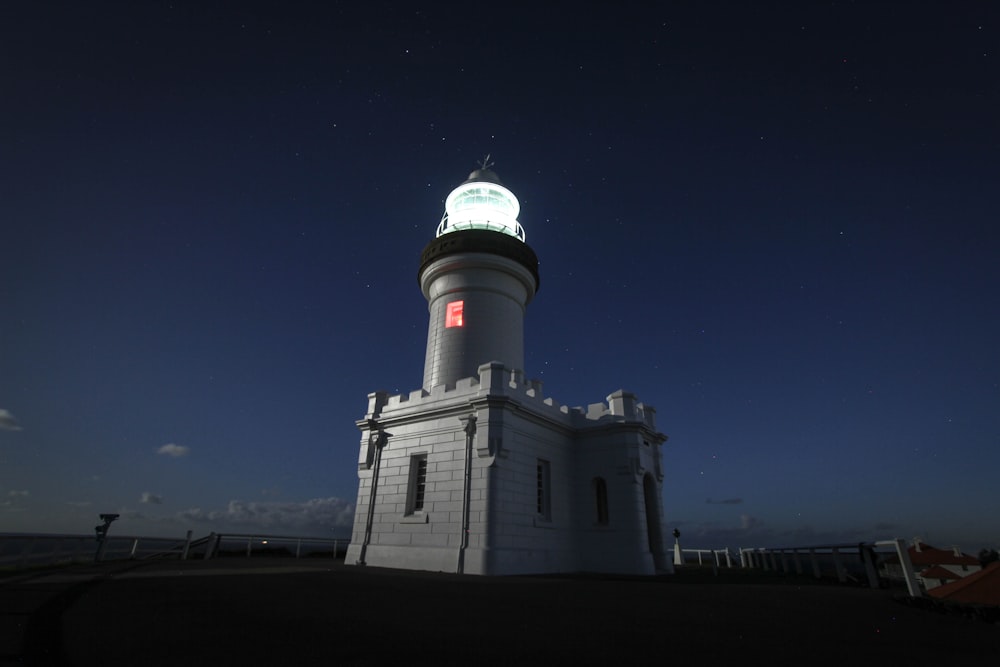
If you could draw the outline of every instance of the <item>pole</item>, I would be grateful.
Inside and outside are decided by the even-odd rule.
[[[384,431],[378,424],[376,420],[372,419],[369,422],[369,441],[376,449],[376,453],[370,493],[365,535],[356,565],[365,565],[367,548],[370,543],[374,518],[374,514],[382,451],[386,445],[391,434]]]
[[[98,548],[95,557],[95,562],[100,562],[103,560],[107,542],[107,534],[111,523],[119,518],[119,514],[103,513],[98,516],[104,523],[95,527],[95,531],[98,543]]]
[[[472,449],[476,431],[476,424],[477,418],[475,413],[461,419],[464,425],[463,430],[466,435],[465,468],[462,513],[461,536],[457,566],[457,573],[464,573],[464,559],[469,540],[470,514]]]

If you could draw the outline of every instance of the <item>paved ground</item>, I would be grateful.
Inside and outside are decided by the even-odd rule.
[[[1000,627],[902,604],[896,598],[902,592],[813,584],[810,580],[737,574],[715,578],[689,571],[671,578],[557,577],[483,578],[350,567],[334,561],[230,558],[220,560],[79,566],[0,579],[0,664],[55,665],[270,665],[279,664],[374,665],[399,663],[517,665],[607,664],[762,659],[772,663],[927,664],[936,661],[960,664],[1000,656]]]

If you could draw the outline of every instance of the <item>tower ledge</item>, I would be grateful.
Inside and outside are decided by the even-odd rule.
[[[537,290],[540,284],[537,255],[531,247],[513,237],[486,230],[477,230],[456,231],[436,238],[427,244],[422,252],[419,268],[417,274],[419,282],[424,271],[429,265],[440,258],[459,253],[486,253],[505,257],[523,265],[534,277]]]

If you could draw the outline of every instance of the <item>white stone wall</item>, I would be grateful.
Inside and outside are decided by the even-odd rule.
[[[653,473],[654,448],[660,443],[643,444],[648,436],[634,430],[630,432],[622,429],[608,432],[586,433],[578,442],[578,477],[582,483],[578,485],[578,504],[587,510],[581,513],[579,527],[582,568],[589,571],[608,571],[653,574],[658,566],[649,547],[646,513],[647,509],[643,485],[645,476]],[[596,500],[593,488],[593,479],[603,477],[607,486],[607,524],[597,524]],[[658,489],[662,480],[658,480],[656,509],[662,508],[662,492]],[[661,528],[659,545],[662,562],[666,547],[661,540],[666,528]]]
[[[466,437],[459,417],[471,412],[466,408],[463,413],[393,424],[390,419],[383,419],[387,431],[392,434],[383,450],[371,538],[365,557],[367,564],[455,572],[462,533],[462,517],[465,483]],[[360,545],[364,539],[374,467],[369,469],[364,463],[367,457],[362,451],[359,490],[352,543],[347,562],[355,562],[360,556]],[[478,546],[483,527],[472,525],[481,523],[485,490],[485,466],[473,453],[469,491],[470,515],[470,547]],[[411,457],[420,454],[428,456],[423,511],[407,513]],[[366,432],[362,450],[368,447]]]
[[[546,427],[545,423],[526,419],[520,413],[503,408],[504,431],[503,446],[494,465],[494,509],[489,529],[492,539],[491,565],[504,573],[578,571],[573,540],[574,508],[571,494],[573,470],[571,441],[566,434]],[[538,490],[537,467],[540,459],[548,462],[548,482],[549,514],[545,516],[538,513]]]
[[[462,418],[475,414],[477,431],[471,448],[471,477],[469,483],[469,542],[464,554],[465,573],[490,574],[590,571],[653,574],[664,561],[659,448],[665,438],[655,430],[654,413],[621,391],[611,395],[607,404],[590,405],[587,411],[567,408],[542,397],[540,382],[521,383],[517,374],[496,363],[481,365],[478,377],[460,380],[454,387],[440,386],[399,396],[371,395],[366,419],[358,422],[363,434],[359,459],[359,491],[353,537],[346,561],[351,564],[360,558],[365,533],[372,476],[367,432],[372,418],[391,435],[384,449],[371,536],[364,560],[371,565],[457,572],[461,541],[467,447]],[[406,514],[411,455],[428,455],[424,513]],[[549,516],[538,515],[538,459],[549,462]],[[609,520],[605,525],[597,525],[593,478],[602,477],[607,484]],[[653,514],[660,525],[658,545],[650,546],[644,480],[656,487]]]

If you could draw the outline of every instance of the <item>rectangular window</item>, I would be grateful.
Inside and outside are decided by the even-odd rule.
[[[594,479],[594,488],[596,503],[596,517],[598,525],[608,525],[608,498],[606,481],[599,477]]]
[[[427,454],[411,455],[409,481],[407,499],[407,507],[406,514],[410,514],[423,511],[426,485],[427,465]]]
[[[448,303],[446,307],[446,328],[457,327],[462,327],[464,323],[463,317],[464,301],[459,300]]]
[[[542,518],[548,520],[551,518],[551,496],[550,463],[542,459],[537,459],[536,474],[537,487],[536,502],[537,514]]]

